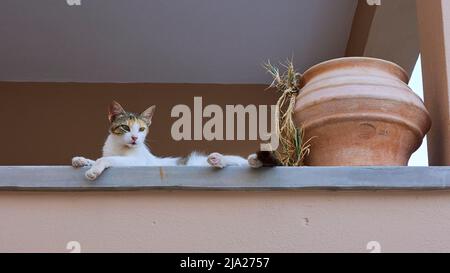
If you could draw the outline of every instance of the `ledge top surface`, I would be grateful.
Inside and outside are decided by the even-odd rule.
[[[121,190],[125,191],[136,190],[224,190],[248,191],[280,190],[450,190],[450,167],[285,167],[252,169],[245,167],[230,167],[223,169],[215,169],[208,167],[134,167],[112,168],[108,169],[94,182],[89,181],[83,176],[87,168],[76,169],[69,166],[0,166],[0,191],[104,191]]]

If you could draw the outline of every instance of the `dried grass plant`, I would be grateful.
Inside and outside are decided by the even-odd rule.
[[[302,75],[296,71],[292,61],[288,61],[284,64],[280,64],[286,69],[282,74],[279,68],[273,65],[269,61],[264,64],[264,68],[269,72],[274,79],[268,88],[275,88],[281,95],[277,102],[276,125],[276,130],[279,140],[279,144],[278,148],[275,152],[275,155],[282,165],[287,166],[300,166],[304,165],[304,159],[309,155],[311,146],[311,138],[304,142],[304,131],[301,127],[297,127],[293,120],[293,116],[295,105],[297,95],[301,92],[301,85]]]

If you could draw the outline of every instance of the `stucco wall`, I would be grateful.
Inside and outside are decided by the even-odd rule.
[[[164,252],[185,251],[242,252],[246,251],[279,252],[327,251],[370,252],[365,248],[369,241],[379,241],[383,252],[412,251],[450,251],[450,192],[340,192],[318,191],[269,192],[146,191],[142,192],[74,192],[62,193],[0,192],[0,251],[16,252],[31,251],[69,252],[65,248],[68,241],[80,241],[82,252],[115,251]]]
[[[194,96],[200,96],[203,100],[203,105],[216,104],[225,109],[225,105],[271,105],[276,103],[278,93],[266,89],[267,85],[174,84],[130,83],[119,84],[109,83],[28,83],[0,82],[0,116],[9,118],[8,126],[14,137],[8,134],[0,134],[0,143],[9,143],[3,146],[0,155],[0,165],[68,165],[73,156],[80,155],[97,159],[101,154],[101,149],[108,132],[107,108],[113,99],[119,102],[129,111],[140,112],[152,105],[157,107],[148,138],[148,144],[155,155],[162,156],[177,156],[186,155],[194,151],[201,151],[206,153],[217,152],[247,156],[259,149],[260,141],[192,141],[175,141],[171,136],[171,126],[178,118],[171,118],[171,110],[175,105],[184,104],[194,110]]]

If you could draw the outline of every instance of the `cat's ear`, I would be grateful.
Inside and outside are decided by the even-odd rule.
[[[157,106],[151,106],[140,114],[140,116],[149,126],[151,123],[151,121],[155,111],[156,107]]]
[[[108,118],[110,122],[113,122],[117,116],[125,113],[125,111],[121,105],[118,102],[114,101],[110,104],[109,108],[108,117]]]

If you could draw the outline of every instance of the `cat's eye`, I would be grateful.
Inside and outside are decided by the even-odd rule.
[[[125,131],[127,132],[131,131],[130,130],[129,126],[125,125],[121,125],[120,128]]]
[[[140,127],[139,130],[139,132],[141,132],[145,131],[146,128],[144,127]]]

